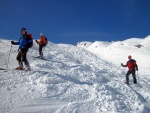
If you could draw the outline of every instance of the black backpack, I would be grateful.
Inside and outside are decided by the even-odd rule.
[[[33,45],[33,41],[32,34],[27,34],[26,36],[27,44],[27,48],[31,48]]]

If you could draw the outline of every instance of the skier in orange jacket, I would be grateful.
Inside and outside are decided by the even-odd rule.
[[[46,38],[43,34],[44,33],[40,33],[40,38],[38,42],[36,39],[37,44],[39,44],[39,58],[43,59],[43,52],[42,51],[43,47],[45,47],[47,43],[47,39]]]

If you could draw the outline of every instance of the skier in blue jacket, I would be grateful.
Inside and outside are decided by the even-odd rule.
[[[31,70],[29,63],[26,56],[28,51],[29,47],[33,40],[30,40],[30,36],[26,34],[28,33],[27,32],[25,28],[21,28],[21,30],[20,30],[22,35],[18,42],[11,41],[11,44],[15,45],[19,45],[18,54],[16,58],[18,62],[19,65],[20,66],[15,69],[19,70],[24,70],[26,67],[27,70]],[[24,61],[25,67],[24,69],[23,63]]]

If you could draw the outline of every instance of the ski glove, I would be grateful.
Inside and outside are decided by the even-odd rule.
[[[16,43],[14,41],[10,41],[12,42],[10,43],[14,45]]]
[[[139,70],[137,69],[136,69],[137,71]]]
[[[123,63],[121,63],[121,66],[123,66]]]
[[[36,43],[38,43],[37,39],[36,41],[35,39]]]

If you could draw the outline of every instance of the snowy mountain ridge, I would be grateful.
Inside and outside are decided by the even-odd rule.
[[[46,60],[42,60],[34,57],[38,55],[38,45],[34,44],[34,47],[29,50],[28,55],[28,59],[31,65],[32,71],[17,71],[13,70],[17,65],[16,57],[17,53],[18,46],[11,46],[9,40],[0,40],[0,58],[1,56],[0,63],[1,61],[0,68],[7,68],[8,65],[9,70],[0,70],[0,113],[150,113],[150,72],[148,71],[150,67],[149,57],[150,55],[150,47],[147,41],[150,39],[148,36],[147,38],[143,39],[129,39],[125,41],[109,42],[96,41],[95,43],[89,42],[81,42],[76,46],[64,44],[54,44],[49,42],[47,46],[44,50],[44,56]],[[132,82],[132,76],[130,76],[130,86],[124,85],[125,75],[127,68],[120,67],[120,63],[126,63],[127,57],[130,53],[137,62],[139,66],[139,71],[137,74],[138,84],[134,85]],[[134,45],[143,45],[139,48],[134,46]],[[10,52],[10,58],[8,57]]]
[[[85,42],[79,42],[77,45],[77,46],[82,47],[86,47],[86,48],[93,45],[94,43],[94,46],[96,42],[98,47],[98,45],[107,45],[111,44],[109,45],[119,43],[129,44],[130,46],[134,46],[139,44],[140,45],[150,46],[149,41],[150,43],[150,35],[146,36],[148,37],[142,38],[133,38],[127,39],[123,41],[114,41],[116,42],[112,41],[113,42],[101,41],[89,42],[83,41]]]

